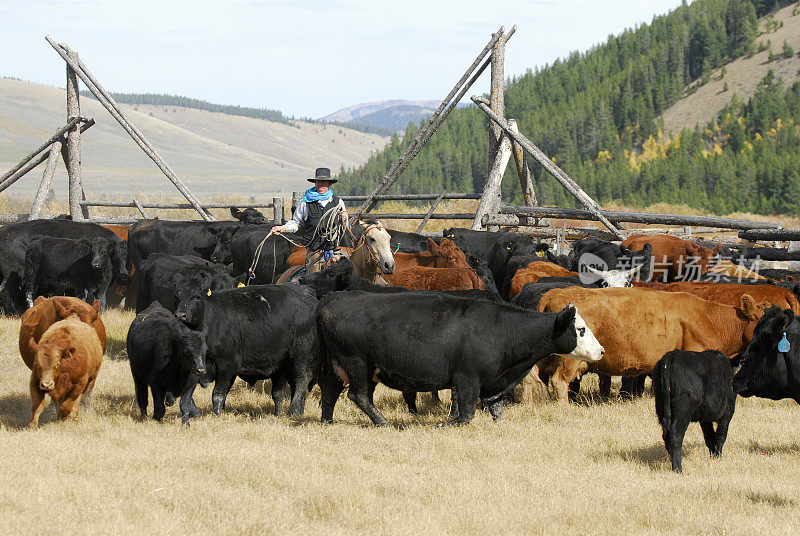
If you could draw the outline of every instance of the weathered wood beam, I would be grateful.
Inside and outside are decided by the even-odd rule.
[[[425,219],[425,214],[414,214],[392,213],[381,214],[377,213],[370,213],[370,217],[378,219]],[[450,213],[446,214],[431,214],[429,218],[430,220],[441,219],[446,219],[471,220],[474,218],[474,214],[470,213]]]
[[[68,131],[66,143],[62,149],[69,182],[68,192],[69,212],[74,222],[83,219],[80,203],[82,190],[81,169],[81,138],[80,131],[76,126]],[[67,121],[80,116],[80,104],[79,85],[76,73],[68,63],[66,69],[66,103]],[[73,62],[77,62],[77,55],[72,51],[68,51],[68,55]]]
[[[201,205],[204,209],[225,208],[235,207],[240,208],[269,208],[273,207],[273,203],[205,203]],[[135,208],[135,204],[131,202],[107,201],[93,200],[81,201],[81,206],[108,207]],[[166,209],[192,209],[193,205],[186,203],[151,203],[145,202],[140,204],[145,208]]]
[[[622,222],[684,226],[699,226],[729,229],[773,229],[779,225],[767,222],[755,222],[718,217],[683,215],[642,213],[613,211],[602,211],[600,216]],[[514,218],[521,216],[550,217],[583,220],[599,220],[598,215],[590,211],[568,208],[503,206],[498,210],[501,216]],[[743,233],[739,233],[740,238]]]
[[[490,107],[494,113],[501,117],[505,117],[504,94],[504,64],[505,42],[502,26],[498,32],[499,36],[492,48],[491,60],[490,83],[490,98],[489,96]],[[501,149],[501,139],[502,131],[500,127],[494,123],[490,123],[489,128],[488,156],[489,174],[491,176],[498,153]]]
[[[442,190],[442,191],[433,203],[415,232],[418,234],[422,232],[422,230],[443,198],[447,190]]]
[[[754,225],[747,230],[738,232],[739,238],[755,241],[761,240],[770,241],[800,241],[800,229],[769,229],[759,226]]]
[[[54,142],[60,138],[75,125],[82,121],[86,121],[86,118],[76,117],[69,120],[66,125],[58,129],[50,138],[31,153],[25,157],[0,177],[0,184],[2,184],[14,176],[18,178],[25,174],[27,170],[18,176],[18,172],[25,168],[29,171],[48,157],[47,154],[35,164],[29,167],[25,166],[38,155],[47,149]]]
[[[280,225],[284,223],[284,201],[283,197],[274,197],[272,205],[273,211],[273,221],[276,225]]]
[[[491,58],[484,62],[470,79],[470,76],[483,59],[489,52],[499,37],[499,32],[492,36],[489,42],[476,58],[434,113],[429,117],[427,122],[389,171],[384,178],[356,211],[356,217],[366,212],[370,212],[376,203],[375,195],[384,193],[394,183],[424,146],[433,134],[456,106],[477,79],[490,64]],[[515,30],[515,26],[509,33],[506,40],[512,36]]]
[[[144,219],[150,219],[150,218],[140,203],[134,198],[132,198],[132,201],[136,209],[137,209]]]
[[[43,173],[43,177],[33,201],[29,218],[31,220],[39,219],[41,215],[46,198],[51,186],[52,180],[61,150],[62,141],[55,141],[52,145],[49,154],[46,167]]]
[[[471,230],[479,230],[487,228],[482,222],[484,216],[492,213],[496,213],[500,206],[501,200],[501,187],[503,175],[510,159],[512,151],[510,139],[506,136],[501,134],[501,138],[499,146],[494,155],[494,158],[475,217],[471,226]]]
[[[623,235],[614,224],[601,214],[600,206],[587,194],[536,146],[521,133],[513,131],[507,121],[492,111],[485,99],[473,95],[470,99],[496,123],[514,140],[518,142],[531,155],[582,204],[591,212],[619,239],[623,239]]]
[[[537,206],[538,202],[533,185],[531,173],[525,158],[522,146],[517,142],[512,140],[512,151],[523,197],[523,200],[526,206]],[[509,118],[509,124],[512,130],[519,132],[516,120]]]
[[[765,261],[800,261],[800,251],[796,252],[794,251],[790,252],[785,248],[757,247],[751,248],[743,248],[745,247],[739,249],[739,256],[748,259],[753,259],[758,258]]]
[[[213,217],[201,207],[196,197],[192,194],[145,136],[129,121],[122,110],[110,95],[94,77],[79,58],[75,62],[69,55],[73,52],[65,43],[57,44],[50,37],[46,36],[47,41],[74,71],[98,100],[140,147],[154,162],[205,221],[214,221]]]

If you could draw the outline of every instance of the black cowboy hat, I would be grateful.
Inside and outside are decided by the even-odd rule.
[[[334,178],[331,178],[331,173],[329,168],[316,168],[315,173],[315,179],[306,179],[312,183],[318,180],[330,181],[332,183],[338,182],[338,179]]]

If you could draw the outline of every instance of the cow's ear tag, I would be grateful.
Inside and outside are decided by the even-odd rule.
[[[544,257],[544,252],[542,251],[538,251],[537,254],[538,257]]]
[[[211,289],[208,289],[207,294],[207,296],[211,296],[212,294],[212,293]]]
[[[237,288],[240,288],[245,287],[245,284],[241,282],[239,282],[237,286]]]
[[[507,250],[511,250],[511,246],[509,245],[507,245]]]
[[[783,336],[781,340],[778,344],[778,351],[782,353],[787,353],[790,349],[790,344],[786,337],[786,332],[783,332]]]

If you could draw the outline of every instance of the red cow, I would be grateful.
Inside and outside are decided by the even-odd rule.
[[[667,235],[634,235],[623,241],[622,245],[629,249],[642,250],[646,244],[651,244],[654,263],[653,279],[660,279],[664,282],[671,282],[676,281],[687,275],[692,276],[707,273],[713,258],[719,251],[721,244],[717,244],[713,249],[703,247],[694,242]],[[699,274],[692,274],[688,273],[690,263],[698,267]]]
[[[29,346],[35,353],[29,385],[30,390],[32,416],[27,428],[36,428],[40,416],[46,405],[45,401],[46,395],[50,396],[52,402],[59,405],[59,417],[63,420],[69,417],[76,417],[80,401],[84,396],[89,398],[93,389],[102,360],[103,351],[96,331],[75,316],[54,323],[43,335],[38,344],[29,338]]]
[[[400,270],[396,270],[391,274],[386,274],[382,276],[390,285],[419,290],[454,290],[485,289],[483,282],[472,269],[456,268],[435,268],[418,266]]]
[[[97,333],[103,353],[105,352],[106,344],[106,331],[102,320],[99,315],[100,301],[95,299],[93,306],[75,297],[61,296],[46,298],[40,296],[36,300],[33,307],[29,309],[22,315],[19,336],[19,349],[23,360],[30,370],[33,365],[35,351],[31,349],[29,342],[32,338],[34,343],[38,343],[49,327],[58,321],[74,316],[83,322],[93,327]]]

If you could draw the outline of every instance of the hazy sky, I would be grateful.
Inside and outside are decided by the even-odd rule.
[[[682,0],[610,0],[454,1],[310,0],[156,1],[1,0],[0,5],[0,75],[64,87],[64,63],[43,37],[48,35],[71,46],[108,91],[177,94],[218,103],[278,109],[288,115],[318,118],[353,104],[388,99],[442,99],[500,26],[518,26],[506,49],[506,76],[522,75],[526,69],[546,64],[575,50],[583,51],[618,33],[677,7]],[[488,71],[467,95],[488,91]]]

